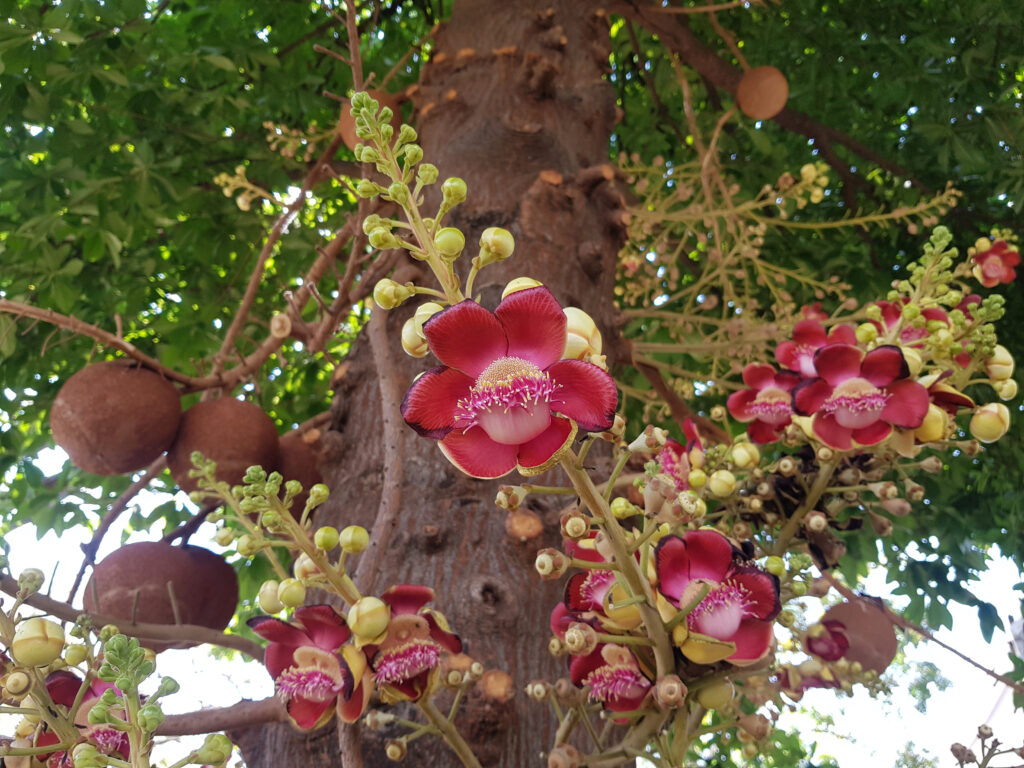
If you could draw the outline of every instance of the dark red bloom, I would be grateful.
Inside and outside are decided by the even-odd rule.
[[[676,608],[684,608],[697,599],[704,588],[711,587],[706,595],[687,616],[685,638],[675,638],[685,656],[699,663],[712,663],[721,659],[740,665],[752,663],[764,657],[770,650],[773,638],[773,621],[781,609],[778,580],[775,576],[741,562],[739,554],[725,536],[715,530],[701,529],[678,536],[666,536],[656,545],[654,562],[659,592]]]
[[[323,724],[330,716],[332,706],[345,722],[352,722],[360,716],[371,693],[363,654],[351,645],[345,645],[351,635],[344,618],[328,605],[302,606],[294,611],[295,624],[268,616],[251,618],[248,623],[255,633],[270,641],[265,653],[264,662],[276,685],[278,695],[285,700],[288,714],[300,729],[308,730]]]
[[[805,377],[813,377],[817,375],[813,361],[816,351],[827,344],[840,343],[855,345],[857,343],[855,330],[850,325],[837,325],[827,332],[818,319],[806,319],[795,324],[792,341],[784,341],[777,346],[775,353],[776,360],[786,369],[799,373]]]
[[[809,633],[805,640],[805,646],[809,652],[827,661],[835,661],[842,658],[850,647],[850,643],[845,631],[845,625],[836,620],[824,620],[819,624],[823,629],[815,635]]]
[[[793,413],[791,392],[801,381],[801,376],[791,371],[776,371],[773,366],[765,364],[750,364],[743,370],[743,381],[751,388],[736,392],[729,396],[727,403],[730,413],[741,422],[752,422],[747,430],[751,441],[762,444],[774,442],[790,422]]]
[[[424,324],[423,331],[431,350],[443,364],[425,373],[413,383],[402,404],[402,417],[421,435],[438,440],[445,456],[467,475],[482,478],[501,477],[517,467],[522,474],[533,475],[550,468],[574,438],[577,428],[596,433],[612,427],[618,397],[613,379],[599,367],[580,360],[561,360],[566,341],[566,317],[557,301],[545,287],[538,287],[510,293],[492,313],[469,299],[436,314]]]
[[[570,660],[570,677],[576,686],[588,686],[590,698],[602,703],[606,709],[615,712],[628,712],[640,708],[652,688],[651,680],[641,669],[636,657],[624,646],[615,644],[599,644],[593,652],[584,656],[573,656]]]
[[[380,598],[391,608],[391,617],[384,640],[378,644],[366,645],[364,649],[370,658],[376,682],[385,701],[417,700],[431,689],[443,653],[461,653],[462,643],[459,637],[449,631],[445,618],[440,614],[425,607],[434,597],[434,591],[427,586],[401,584],[390,587]]]
[[[829,446],[842,450],[849,450],[855,441],[862,445],[874,445],[888,437],[894,427],[914,429],[921,425],[928,410],[929,398],[927,390],[917,382],[909,379],[909,369],[900,349],[895,346],[880,346],[865,354],[861,349],[848,345],[837,344],[824,347],[816,354],[815,365],[820,377],[800,384],[793,392],[794,409],[801,415],[813,415],[813,429],[817,437]]]
[[[1002,283],[1011,283],[1016,277],[1015,268],[1020,264],[1021,258],[1020,254],[1016,247],[1001,239],[992,242],[990,246],[984,250],[980,249],[973,256],[974,263],[973,274],[984,287],[990,288]],[[984,239],[979,241],[979,245],[986,243]]]

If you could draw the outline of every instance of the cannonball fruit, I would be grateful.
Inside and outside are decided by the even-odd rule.
[[[736,101],[741,111],[750,118],[757,120],[767,120],[777,115],[785,106],[789,92],[788,82],[782,72],[771,66],[760,66],[745,72],[741,79],[736,92]]]
[[[159,457],[173,442],[182,417],[178,389],[156,372],[125,362],[110,361],[88,365],[70,377],[60,389],[49,414],[54,441],[67,452],[73,464],[87,472],[106,476],[128,473],[142,469]]]
[[[298,432],[290,432],[280,437],[280,457],[278,469],[285,481],[295,480],[301,483],[304,491],[292,500],[291,513],[296,519],[300,518],[305,507],[309,489],[313,485],[324,481],[317,467],[317,454],[313,446],[306,442]]]
[[[383,107],[388,106],[393,112],[391,123],[397,135],[402,122],[402,114],[400,106],[400,95],[392,94],[385,91],[371,89],[366,92]],[[345,144],[350,150],[360,143],[369,143],[357,137],[355,118],[348,107],[343,107],[339,120],[338,129]]]
[[[217,463],[216,478],[231,485],[240,484],[248,467],[259,464],[269,473],[277,468],[279,458],[278,435],[273,421],[257,405],[227,397],[214,400],[201,401],[184,412],[176,440],[168,451],[168,464],[173,478],[182,491],[191,492],[198,488],[197,479],[189,476],[189,471],[193,468],[191,454],[197,450],[206,458]]]
[[[95,566],[85,589],[84,610],[113,618],[125,628],[132,623],[189,624],[223,630],[232,619],[238,600],[238,583],[234,569],[220,556],[206,549],[190,545],[176,546],[163,542],[140,542],[126,545],[112,553]],[[141,644],[158,652],[170,648],[184,648],[192,644],[185,642],[161,641],[140,638]],[[171,592],[175,601],[172,608]]]

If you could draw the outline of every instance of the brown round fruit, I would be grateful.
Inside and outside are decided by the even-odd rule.
[[[50,413],[50,423],[54,441],[69,454],[71,462],[86,472],[106,476],[128,473],[144,468],[166,451],[175,438],[181,418],[180,396],[174,385],[153,371],[124,361],[90,364],[69,378],[57,394]]]
[[[739,83],[736,94],[736,100],[741,112],[755,120],[767,120],[777,115],[785,106],[789,92],[788,82],[782,72],[771,66],[760,66],[745,72]]]
[[[228,397],[196,403],[183,414],[177,438],[168,451],[168,463],[173,479],[183,491],[190,492],[197,489],[197,479],[188,476],[192,468],[191,454],[197,450],[206,458],[217,462],[216,478],[231,485],[240,484],[248,467],[259,464],[268,472],[276,469],[279,461],[278,436],[273,422],[257,405]]]
[[[387,106],[392,110],[393,116],[390,122],[395,131],[396,135],[402,123],[402,113],[400,107],[400,95],[389,93],[385,91],[371,89],[366,92],[379,103],[381,107]],[[358,143],[366,143],[356,135],[355,117],[352,115],[349,107],[343,107],[338,126],[343,141],[350,150],[353,150]]]
[[[308,497],[308,490],[313,485],[324,481],[317,467],[317,453],[311,445],[305,442],[302,436],[296,432],[290,432],[280,437],[280,458],[278,469],[285,481],[296,480],[302,484],[303,492],[293,499],[290,511],[296,519],[300,519]]]
[[[191,624],[222,631],[231,620],[238,602],[238,582],[234,569],[220,556],[203,548],[188,545],[176,546],[163,542],[141,542],[126,545],[115,551],[95,566],[85,589],[84,610],[116,618],[126,628],[129,623]],[[141,644],[158,652],[170,648],[187,648],[193,643],[149,640],[142,638]],[[174,607],[170,598],[173,591]]]
[[[828,609],[822,617],[822,621],[832,620],[841,623],[845,634],[849,642],[849,647],[842,657],[852,662],[859,661],[864,670],[873,670],[880,674],[887,668],[894,658],[897,651],[897,640],[893,626],[884,613],[884,609],[864,598],[838,604]]]

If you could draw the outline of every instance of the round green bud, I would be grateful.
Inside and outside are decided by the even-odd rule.
[[[387,191],[388,197],[400,205],[404,205],[408,202],[410,194],[408,186],[401,182],[394,182],[388,187]]]
[[[856,337],[859,343],[863,344],[867,344],[874,341],[878,335],[878,328],[872,323],[861,323],[856,330]]]
[[[380,599],[373,596],[367,596],[360,599],[350,608],[347,618],[347,622],[354,635],[358,638],[365,641],[374,641],[387,631],[390,621],[390,607]]]
[[[280,602],[285,606],[291,608],[295,608],[300,606],[304,603],[306,594],[306,587],[298,580],[293,578],[289,578],[281,581],[278,587],[277,596]]]
[[[637,506],[624,497],[617,497],[610,503],[610,508],[613,515],[618,519],[623,519],[637,515],[640,511]]]
[[[380,186],[366,179],[361,179],[356,186],[356,192],[359,197],[366,198],[372,198],[377,196],[383,190]]]
[[[79,644],[68,645],[64,653],[64,661],[70,666],[76,666],[83,662],[87,657],[87,650],[86,646]]]
[[[420,165],[417,171],[417,182],[423,185],[429,185],[435,183],[439,174],[437,167],[432,164],[426,163]]]
[[[786,570],[785,563],[781,557],[775,556],[771,556],[767,558],[765,567],[768,572],[777,577],[782,577]]]
[[[231,741],[223,734],[218,733],[208,735],[202,746],[197,750],[195,762],[199,764],[219,765],[224,763],[230,758],[233,748]]]
[[[375,286],[373,293],[373,297],[376,304],[381,308],[387,310],[393,309],[400,305],[406,300],[415,294],[414,288],[400,284],[388,278],[385,278],[378,281]]]
[[[512,233],[505,229],[498,227],[489,227],[481,234],[480,241],[481,257],[485,262],[501,261],[512,255],[515,245],[515,241]]]
[[[340,546],[345,553],[350,554],[356,554],[365,550],[369,543],[369,535],[366,529],[361,526],[355,525],[349,525],[340,532],[339,539]]]
[[[322,526],[314,533],[314,542],[318,549],[328,551],[334,548],[338,545],[340,539],[340,535],[337,529],[332,526]]]
[[[453,207],[464,201],[467,195],[467,185],[465,181],[458,177],[450,177],[443,182],[442,187],[443,204],[447,208]]]
[[[416,144],[410,144],[404,148],[405,161],[410,166],[415,165],[421,161],[423,157],[423,148]]]
[[[452,227],[445,227],[438,231],[434,237],[434,243],[443,257],[449,259],[453,259],[459,256],[464,248],[465,244],[465,238],[463,234],[459,229]]]
[[[707,709],[717,709],[725,706],[732,702],[735,692],[735,690],[731,682],[723,680],[717,680],[699,689],[696,694],[697,700],[700,705]]]

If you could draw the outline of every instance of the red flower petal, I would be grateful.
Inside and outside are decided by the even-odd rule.
[[[757,364],[753,363],[746,366],[742,375],[743,380],[746,385],[756,390],[759,390],[772,385],[774,382],[776,371],[773,366],[766,364]]]
[[[759,660],[767,654],[773,642],[773,622],[750,618],[742,621],[739,629],[730,641],[736,644],[736,652],[727,660],[737,664],[749,663]]]
[[[840,450],[847,450],[851,448],[852,430],[838,424],[833,414],[825,413],[820,413],[815,415],[812,426],[815,433],[822,441],[831,447]]]
[[[587,595],[584,589],[586,580],[590,571],[576,573],[571,577],[566,584],[562,606],[567,611],[580,611],[593,610],[595,607]],[[554,614],[552,614],[552,620],[554,620]]]
[[[464,433],[457,430],[450,432],[439,444],[443,453],[456,467],[469,476],[484,479],[493,479],[509,473],[516,465],[518,446],[495,443],[481,427],[473,427]]]
[[[692,581],[689,571],[690,560],[686,545],[682,538],[671,534],[661,539],[655,547],[655,570],[658,576],[658,589],[667,598],[678,606],[678,602],[688,584]]]
[[[860,376],[861,362],[865,353],[855,346],[843,344],[831,344],[823,347],[816,352],[814,358],[815,368],[820,377],[833,386],[837,385],[851,378]]]
[[[348,700],[339,697],[337,705],[337,714],[344,723],[353,723],[359,719],[366,708],[373,690],[373,680],[372,675],[369,666]]]
[[[723,581],[732,564],[734,553],[732,545],[726,537],[714,530],[698,530],[688,532],[683,536],[689,556],[689,578],[702,578],[717,582]]]
[[[873,349],[865,355],[861,367],[861,377],[877,387],[884,387],[897,379],[905,379],[909,374],[909,368],[899,347],[888,345],[884,345]]]
[[[758,392],[752,388],[735,392],[730,395],[727,400],[727,407],[731,415],[738,420],[742,422],[749,422],[756,418],[755,415],[750,413],[749,408],[750,404],[756,399]]]
[[[819,321],[815,319],[807,319],[799,322],[794,326],[793,337],[794,343],[801,346],[806,346],[819,347],[824,345],[826,341],[826,331]]]
[[[873,424],[852,431],[852,439],[861,445],[874,445],[880,442],[889,436],[892,432],[892,426],[884,420],[880,419]]]
[[[320,702],[312,701],[301,698],[293,698],[288,701],[287,708],[288,714],[298,727],[303,730],[309,730],[315,727],[320,719],[327,709],[334,706],[335,700]]]
[[[259,636],[273,643],[291,646],[292,648],[310,644],[310,639],[306,632],[293,625],[271,616],[256,616],[247,621],[248,626]]]
[[[603,645],[599,643],[593,651],[585,656],[571,656],[569,664],[569,669],[570,677],[574,684],[579,685],[590,673],[606,664],[601,652]]]
[[[757,444],[767,444],[772,443],[778,440],[783,430],[788,424],[783,424],[776,427],[762,421],[754,420],[747,429],[747,433],[751,441]]]
[[[294,618],[306,628],[313,645],[323,650],[330,651],[335,651],[351,637],[351,633],[343,617],[332,606],[320,604],[299,607],[294,612]]]
[[[276,643],[272,643],[265,649],[264,659],[264,663],[271,678],[276,681],[281,675],[286,670],[294,665],[294,652],[298,646]]]
[[[617,388],[611,376],[596,365],[578,360],[561,360],[548,367],[547,372],[559,387],[552,395],[550,401],[554,410],[577,422],[581,429],[590,432],[604,431],[612,426],[618,402]]]
[[[771,575],[754,567],[744,566],[738,566],[729,577],[728,581],[741,585],[745,588],[751,601],[748,605],[757,619],[769,621],[775,618],[781,610],[780,596],[778,579]]]
[[[549,622],[550,628],[553,634],[563,640],[568,626],[577,620],[564,603],[559,602],[552,611]]]
[[[828,334],[827,343],[831,344],[836,343],[851,345],[857,345],[856,330],[850,325],[843,324],[834,327]]]
[[[68,708],[72,707],[83,682],[79,677],[66,670],[58,670],[47,676],[45,682],[47,692],[53,701]]]
[[[791,392],[797,386],[805,380],[801,375],[792,371],[779,371],[774,378],[774,386],[775,386],[787,392]]]
[[[567,320],[561,306],[547,288],[540,286],[534,288],[518,291],[508,295],[496,308],[495,314],[505,331],[508,341],[507,356],[514,356],[532,362],[543,370],[560,359],[565,346]]]
[[[915,381],[904,379],[892,383],[886,389],[890,397],[881,413],[880,418],[896,426],[907,428],[916,428],[920,426],[927,414],[929,403],[928,391],[922,385]]]
[[[444,629],[438,622],[432,612],[428,611],[423,615],[430,629],[430,635],[433,640],[451,653],[456,654],[461,653],[463,646],[461,639],[455,634]]]
[[[442,439],[455,425],[455,411],[459,399],[467,396],[474,380],[455,369],[438,366],[428,371],[415,380],[407,392],[401,405],[401,413],[407,424],[417,431],[420,435],[434,439]]]
[[[792,341],[784,341],[777,346],[775,352],[775,358],[780,365],[788,369],[797,370],[799,366],[799,361],[798,354],[799,348],[797,344]]]
[[[793,389],[793,408],[800,415],[810,415],[818,412],[827,399],[831,396],[834,387],[823,379],[819,378],[806,381]]]
[[[495,316],[472,300],[465,300],[440,312],[429,319],[423,326],[423,331],[431,350],[440,361],[449,367],[456,368],[475,380],[491,362],[506,355],[508,345],[504,329]]]
[[[380,599],[391,607],[392,615],[416,614],[426,605],[434,599],[435,594],[432,588],[422,585],[399,584],[391,587],[382,594]]]
[[[521,469],[534,470],[548,462],[562,450],[566,443],[574,439],[575,433],[573,423],[567,419],[557,416],[553,416],[547,428],[538,436],[518,447],[518,465]]]

